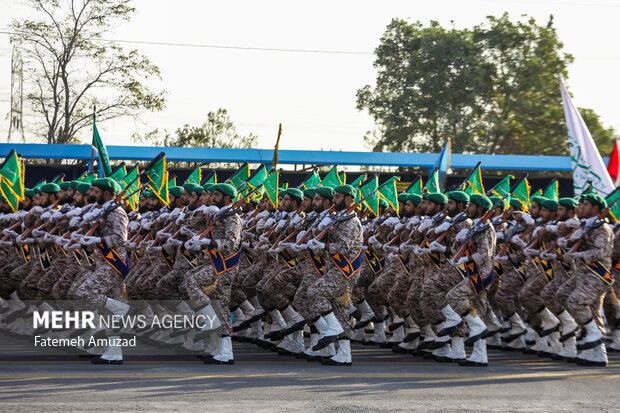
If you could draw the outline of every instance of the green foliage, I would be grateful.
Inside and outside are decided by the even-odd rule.
[[[374,150],[439,152],[448,138],[452,139],[453,153],[503,153],[557,155],[568,155],[567,133],[559,85],[559,75],[567,76],[567,67],[573,60],[572,56],[563,52],[551,17],[545,26],[538,25],[534,19],[512,22],[505,13],[500,18],[488,16],[486,22],[471,29],[444,28],[433,20],[427,27],[419,22],[410,24],[403,20],[395,19],[389,24],[376,50],[375,67],[379,70],[375,87],[366,86],[357,91],[357,109],[369,111],[376,121],[377,129],[368,133],[365,138]],[[612,142],[613,129],[604,129],[593,110],[581,110],[596,142],[600,144],[602,155]]]
[[[164,92],[154,90],[144,82],[152,78],[160,79],[159,68],[135,50],[127,51],[111,41],[104,40],[110,28],[116,23],[129,20],[135,9],[130,6],[130,0],[69,0],[61,2],[57,0],[28,0],[34,11],[35,19],[13,21],[11,42],[18,46],[23,54],[26,69],[24,90],[36,116],[37,127],[49,143],[76,143],[78,132],[92,124],[92,108],[96,103],[99,122],[123,116],[137,116],[143,109],[155,111],[161,110],[165,106]]]

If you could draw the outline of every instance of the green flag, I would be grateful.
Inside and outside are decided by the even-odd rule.
[[[530,201],[530,194],[531,188],[526,177],[514,190],[511,195],[511,199],[513,197],[519,200],[521,204],[521,206],[524,211],[528,211],[531,204]]]
[[[317,187],[317,186],[321,185],[321,180],[319,175],[316,169],[311,173],[311,174],[302,184],[304,189],[313,188]]]
[[[84,180],[84,182],[91,183],[92,183],[93,180],[97,179],[97,174],[89,174]]]
[[[165,205],[169,205],[168,190],[168,174],[165,156],[164,156],[156,162],[150,169],[146,171],[147,185]]]
[[[35,189],[40,187],[46,184],[48,182],[44,179],[42,180],[33,187],[32,189]]]
[[[363,202],[367,207],[375,216],[379,216],[379,193],[375,192],[372,196],[368,197],[370,193],[378,189],[378,177],[376,174],[370,181],[360,187],[357,194],[356,202],[359,202],[360,199],[367,197]]]
[[[335,188],[335,187],[343,184],[340,176],[337,170],[337,166],[333,166],[326,176],[322,179],[322,186],[327,187]]]
[[[361,186],[362,183],[366,180],[367,176],[366,174],[363,174],[350,184],[352,186],[357,189]]]
[[[13,149],[0,167],[0,194],[4,200],[8,203],[14,213],[19,207],[19,202],[24,199],[24,188],[25,166],[21,158],[20,158]]]
[[[88,171],[86,171],[75,180],[77,181],[84,181],[88,175]]]
[[[411,185],[407,188],[405,192],[409,194],[413,194],[422,195],[423,187],[423,183],[421,177],[419,177],[414,181],[413,181]]]
[[[261,199],[265,189],[261,186],[267,177],[267,170],[264,164],[254,171],[254,172],[246,182],[247,183],[247,187],[243,194],[246,194],[251,191],[260,186],[260,188],[251,195],[251,200],[257,201]]]
[[[94,107],[93,114],[93,129],[92,148],[97,152],[100,174],[100,176],[107,177],[112,173],[112,170],[107,150],[98,132],[96,125],[96,120],[95,109]]]
[[[400,178],[398,177],[392,177],[382,184],[378,189],[380,195],[387,200],[390,206],[398,213],[398,193],[396,183]]]
[[[229,182],[237,189],[250,177],[250,171],[249,166],[247,161],[226,181]]]
[[[439,193],[441,192],[441,188],[439,182],[439,170],[440,169],[436,168],[435,169],[432,173],[425,187],[426,192],[435,193]]]
[[[176,175],[172,176],[174,177],[168,179],[168,187],[175,186],[176,186]]]
[[[206,179],[205,184],[209,183],[210,184],[217,184],[217,176],[216,171],[211,171],[209,175],[208,174]]]
[[[509,175],[504,178],[490,190],[491,194],[496,195],[501,197],[510,192],[510,180],[515,178],[513,177],[515,176]],[[508,199],[509,195],[507,198]]]
[[[343,171],[339,174],[340,180],[344,186],[345,183],[346,185],[346,173]]]
[[[116,170],[108,176],[118,182],[122,181],[122,180],[127,174],[126,166],[123,162]]]
[[[202,179],[201,169],[202,168],[198,167],[187,177],[186,182],[192,183],[198,185],[200,185],[200,183]]]
[[[269,176],[264,180],[263,184],[265,191],[265,193],[268,197],[274,207],[277,208],[278,204],[279,182],[279,172],[276,170]]]
[[[484,187],[483,185],[480,165],[477,165],[471,173],[467,180],[466,185],[463,191],[470,195],[475,194],[480,194],[484,195],[485,193]]]
[[[620,221],[620,201],[614,205],[610,207],[609,211],[609,215],[611,215],[616,221]],[[617,199],[620,198],[620,189],[615,189],[610,195],[606,197],[606,201],[607,201],[609,205]]]
[[[127,193],[133,193],[126,201],[135,212],[138,205],[139,199],[139,193],[138,189],[141,185],[139,177],[139,170],[138,166],[134,167],[120,182],[121,189],[123,190],[129,186]],[[133,183],[134,179],[137,179]],[[129,187],[130,182],[131,184]]]
[[[559,197],[559,185],[558,180],[554,178],[547,187],[542,194],[543,197],[557,201],[558,201]]]

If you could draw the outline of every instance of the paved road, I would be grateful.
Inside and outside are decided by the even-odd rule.
[[[0,411],[109,411],[232,411],[271,412],[324,411],[328,412],[441,411],[620,411],[620,354],[610,354],[610,365],[606,368],[584,368],[569,364],[515,353],[491,350],[489,368],[467,368],[437,363],[409,356],[392,354],[389,350],[353,345],[354,366],[348,367],[329,367],[275,354],[250,344],[235,343],[235,366],[204,365],[191,356],[127,356],[123,366],[95,366],[77,356],[38,358],[0,357]]]

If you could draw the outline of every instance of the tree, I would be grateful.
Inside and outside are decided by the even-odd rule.
[[[232,148],[253,148],[256,144],[258,136],[251,134],[244,136],[239,134],[226,109],[220,108],[216,112],[210,111],[207,115],[207,121],[199,126],[192,126],[186,124],[176,130],[174,137],[168,133],[162,138],[159,131],[155,130],[147,134],[144,137],[134,136],[135,139],[158,146],[193,147]]]
[[[365,138],[374,150],[439,152],[447,139],[451,139],[453,152],[563,155],[568,154],[567,133],[560,91],[559,75],[567,76],[567,67],[573,60],[572,56],[563,52],[551,17],[545,26],[538,25],[534,19],[512,22],[506,13],[500,17],[488,17],[485,23],[470,29],[446,29],[433,21],[427,28],[421,22],[409,23],[395,18],[388,26],[375,52],[378,75],[375,87],[366,86],[357,91],[357,109],[367,109],[376,122],[377,129],[368,133]],[[607,144],[614,130],[604,129],[594,111],[582,110],[597,142]]]
[[[154,90],[143,83],[150,78],[160,78],[160,71],[148,58],[140,54],[136,50],[126,51],[115,43],[103,38],[114,23],[128,21],[135,9],[129,6],[131,0],[69,0],[62,2],[55,0],[28,0],[41,18],[36,20],[13,21],[11,41],[21,49],[27,69],[27,97],[37,118],[36,126],[49,143],[64,143],[75,142],[79,131],[91,125],[93,105],[97,105],[97,120],[102,121],[123,116],[137,117],[142,110],[161,110],[165,105],[164,92]]]

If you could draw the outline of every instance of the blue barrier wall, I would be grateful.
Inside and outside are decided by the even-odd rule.
[[[239,149],[160,147],[124,146],[106,146],[111,160],[124,160],[147,161],[152,159],[161,152],[165,152],[167,161],[203,162],[258,163],[271,163],[273,156],[273,149]],[[433,168],[439,155],[434,153],[399,153],[280,150],[278,156],[278,164],[391,166]],[[481,160],[483,169],[522,170],[571,171],[570,156],[494,155],[451,154],[451,168],[472,168]],[[10,144],[2,143],[0,147],[0,156],[8,154],[13,148],[26,159],[70,159],[91,160],[91,145]],[[603,160],[607,163],[607,157]]]

